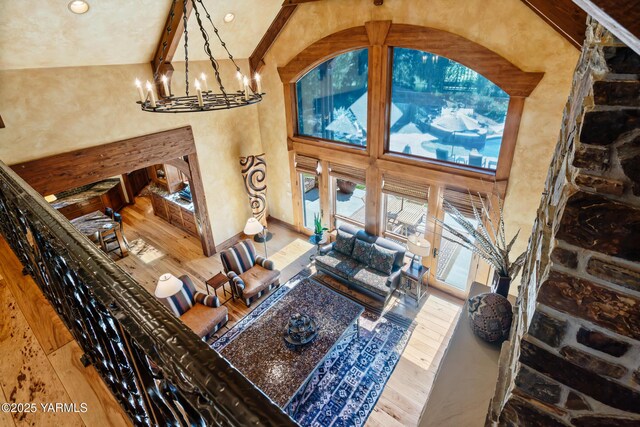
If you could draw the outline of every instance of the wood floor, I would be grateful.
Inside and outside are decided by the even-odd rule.
[[[0,401],[47,401],[89,402],[90,411],[84,414],[37,414],[20,419],[0,413],[0,425],[85,425],[89,426],[126,425],[128,421],[92,368],[83,368],[79,362],[80,350],[30,278],[20,275],[21,268],[4,241],[0,241],[0,281],[0,319],[0,357],[3,361],[0,369]],[[426,402],[439,364],[451,336],[463,302],[437,290],[432,290],[418,308],[413,299],[394,296],[390,303],[392,310],[414,319],[416,327],[400,360],[367,422],[367,426],[416,426]],[[202,253],[199,240],[153,216],[149,198],[138,197],[135,204],[123,209],[124,233],[130,243],[140,239],[155,249],[139,255],[132,254],[116,263],[152,293],[161,273],[169,272],[175,275],[189,274],[199,288],[204,289],[204,281],[223,269],[218,255],[207,259]],[[302,269],[309,266],[309,256],[316,250],[305,237],[280,226],[272,225],[273,238],[267,244],[268,255],[282,272],[283,283]],[[229,310],[229,322],[220,335],[258,305],[260,300],[249,308],[237,300],[226,303]],[[30,397],[28,390],[39,390],[39,386],[46,391]],[[264,245],[256,244],[257,251],[264,254]],[[24,394],[13,394],[15,389]]]

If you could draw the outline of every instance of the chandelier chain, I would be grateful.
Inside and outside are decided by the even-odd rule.
[[[226,99],[227,95],[225,89],[220,76],[218,63],[213,56],[210,47],[209,40],[209,36],[206,30],[204,29],[200,15],[200,13],[196,5],[196,1],[192,0],[193,4],[193,9],[201,31],[204,41],[204,48],[205,52],[209,58],[213,68],[216,80],[223,95]]]
[[[232,62],[236,68],[237,71],[240,71],[240,68],[235,61],[233,56],[230,52],[226,46],[226,44],[222,39],[219,34],[219,31],[213,22],[211,17],[207,9],[202,0],[197,0],[202,6],[207,18],[211,24],[217,37],[221,44],[221,45],[227,53],[229,58]]]
[[[188,26],[187,11],[187,0],[183,0],[183,18],[185,42],[184,41],[185,59],[185,81],[186,95],[189,96],[189,70],[188,65],[189,67],[188,50],[188,29],[187,24]]]

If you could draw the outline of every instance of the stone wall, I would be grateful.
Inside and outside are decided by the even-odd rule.
[[[565,109],[559,142],[551,166],[529,246],[529,253],[519,294],[516,318],[510,341],[503,346],[500,377],[486,425],[515,426],[623,426],[640,425],[640,57],[615,39],[594,21],[589,24],[586,41],[576,71],[571,95]]]

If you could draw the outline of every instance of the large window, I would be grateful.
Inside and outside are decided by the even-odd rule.
[[[510,97],[497,86],[476,72],[456,62],[440,56],[414,49],[394,48],[393,53],[392,86],[389,151],[492,170],[496,170]]]
[[[358,146],[366,146],[367,116],[368,54],[368,49],[362,49],[345,53],[322,63],[310,71],[296,83],[298,135],[307,136],[336,141]]]

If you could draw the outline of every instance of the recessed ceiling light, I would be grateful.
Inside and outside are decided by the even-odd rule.
[[[69,2],[68,7],[70,11],[76,14],[82,14],[86,13],[89,9],[89,5],[86,1],[82,0],[72,0],[74,1]]]
[[[224,21],[225,23],[229,23],[233,21],[235,19],[235,15],[232,13],[227,13],[224,17]]]

